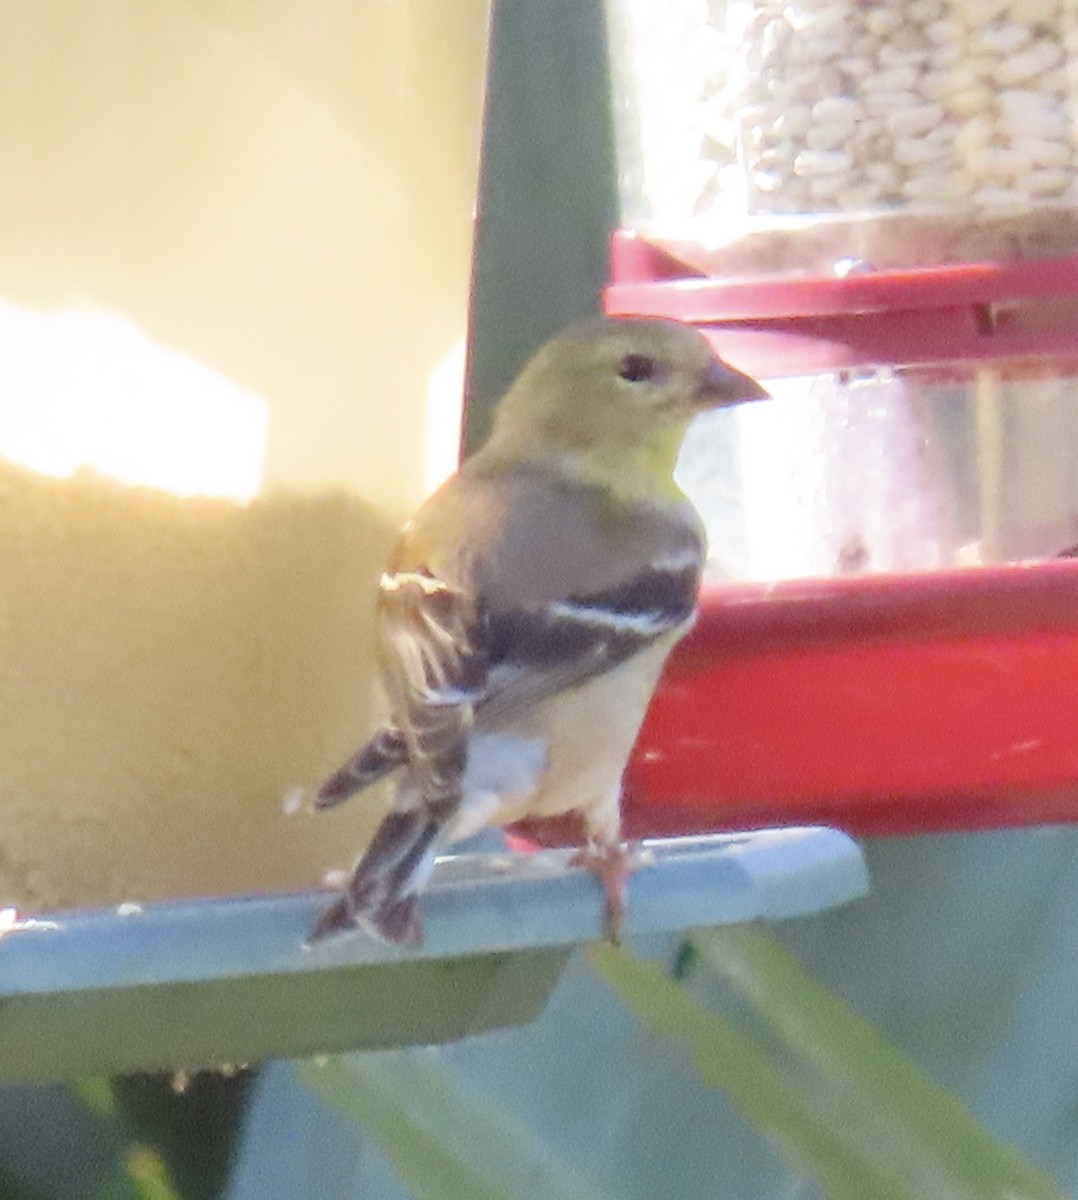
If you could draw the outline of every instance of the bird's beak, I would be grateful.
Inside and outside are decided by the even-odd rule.
[[[769,394],[757,381],[716,358],[710,365],[697,390],[696,403],[699,408],[704,409],[731,406],[745,402],[771,398]]]

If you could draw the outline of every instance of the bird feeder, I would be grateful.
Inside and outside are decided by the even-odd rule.
[[[654,237],[695,241],[714,250],[716,269],[724,275],[827,272],[836,261],[853,257],[883,269],[961,262],[999,262],[1078,254],[1078,143],[1074,130],[1078,48],[1071,11],[1064,0],[973,0],[957,5],[928,0],[897,6],[882,0],[727,0],[670,7],[651,0],[608,0],[623,222]]]
[[[1078,488],[1073,440],[1078,427],[1078,363],[1074,357],[1078,262],[1072,259],[852,273],[840,278],[715,279],[644,238],[628,233],[616,236],[607,311],[674,316],[697,324],[731,362],[762,377],[778,398],[758,428],[750,411],[703,432],[681,467],[711,526],[714,564],[700,622],[677,652],[638,744],[630,774],[629,829],[650,833],[821,821],[861,834],[984,828],[1078,818],[1078,711],[1065,681],[1078,648],[1078,568],[1057,556],[1075,541]]]
[[[865,835],[1073,820],[1078,812],[1078,708],[1069,700],[1068,665],[1078,650],[1078,576],[1072,561],[1050,561],[1078,542],[1078,164],[1074,22],[1060,0],[970,0],[962,4],[744,0],[670,7],[643,0],[610,0],[608,6],[622,231],[614,239],[607,312],[674,317],[697,325],[732,363],[764,380],[776,400],[702,424],[681,462],[681,481],[707,517],[713,554],[700,622],[673,659],[630,768],[629,831],[652,834],[819,820]]]

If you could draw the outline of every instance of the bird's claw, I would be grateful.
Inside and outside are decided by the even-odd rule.
[[[604,937],[615,945],[621,944],[626,910],[626,887],[629,876],[641,861],[641,847],[636,843],[613,842],[609,843],[590,842],[575,853],[570,861],[571,865],[581,867],[595,875],[602,885],[604,893],[604,916],[603,929]]]

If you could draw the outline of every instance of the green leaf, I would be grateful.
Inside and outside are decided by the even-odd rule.
[[[173,1187],[165,1162],[154,1149],[133,1143],[124,1154],[122,1164],[98,1186],[94,1194],[94,1200],[182,1200],[179,1192]]]
[[[79,1099],[90,1112],[101,1118],[116,1117],[118,1110],[116,1099],[111,1081],[106,1077],[87,1077],[73,1081],[71,1086]]]
[[[125,1156],[126,1172],[135,1187],[139,1200],[179,1200],[178,1194],[172,1185],[166,1164],[160,1154],[155,1150],[146,1146],[132,1145]]]
[[[1064,1200],[1060,1193],[1012,1148],[993,1139],[951,1094],[934,1084],[838,997],[807,975],[778,942],[757,930],[741,927],[715,931],[694,939],[701,962],[728,984],[746,1008],[737,1020],[708,1010],[659,968],[606,945],[593,950],[592,964],[648,1029],[683,1046],[705,1084],[725,1091],[734,1105],[762,1132],[773,1138],[796,1167],[815,1178],[831,1200]]]
[[[561,1161],[556,1153],[523,1124],[463,1085],[432,1050],[415,1050],[341,1056],[321,1063],[307,1062],[298,1065],[299,1078],[330,1106],[358,1123],[367,1134],[379,1142],[401,1179],[418,1200],[609,1200],[608,1196]]]

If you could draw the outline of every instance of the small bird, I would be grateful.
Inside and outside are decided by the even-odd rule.
[[[423,937],[418,898],[441,849],[482,829],[522,819],[579,811],[589,840],[579,858],[602,878],[606,892],[605,930],[616,938],[622,921],[628,857],[620,839],[621,777],[665,660],[692,623],[706,550],[703,523],[674,480],[675,463],[688,426],[701,411],[767,397],[758,383],[717,358],[704,335],[679,322],[650,318],[598,319],[572,327],[549,342],[529,361],[500,404],[489,441],[423,505],[404,527],[379,587],[380,666],[392,713],[389,721],[318,789],[312,805],[329,809],[391,772],[400,773],[395,803],[356,866],[342,896],[319,917],[310,940],[356,926],[392,942],[417,942]]]

